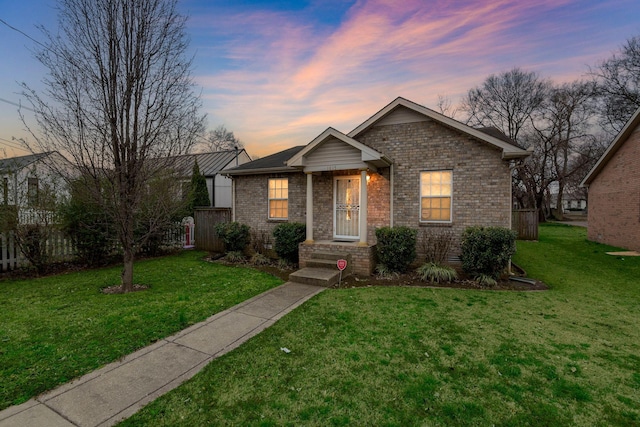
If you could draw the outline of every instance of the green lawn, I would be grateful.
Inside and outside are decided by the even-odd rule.
[[[30,280],[0,281],[0,409],[22,402],[40,393],[84,374],[247,299],[279,284],[281,280],[251,269],[229,267],[203,261],[203,252],[187,251],[177,255],[137,262],[135,266],[135,282],[151,286],[149,290],[123,295],[105,295],[100,292],[101,288],[119,284],[121,267],[117,267],[80,272]]]
[[[533,276],[546,282],[552,289],[544,292],[501,292],[420,288],[363,288],[330,290],[320,294],[241,347],[215,361],[186,384],[160,398],[122,424],[127,426],[268,425],[410,425],[583,426],[640,425],[640,258],[617,258],[603,253],[611,248],[586,241],[585,229],[554,225],[543,225],[539,242],[519,242],[515,261]]]

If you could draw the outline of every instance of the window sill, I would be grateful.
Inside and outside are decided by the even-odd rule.
[[[274,219],[268,218],[267,221],[269,223],[285,223],[289,221],[288,219]]]
[[[453,222],[419,222],[419,227],[443,228],[450,228],[454,226]]]

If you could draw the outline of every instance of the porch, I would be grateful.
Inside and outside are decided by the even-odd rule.
[[[346,254],[350,255],[349,265],[347,266],[347,270],[359,275],[368,276],[374,273],[375,268],[376,248],[376,244],[369,244],[363,245],[359,242],[341,242],[326,240],[320,240],[311,242],[304,242],[299,245],[299,262],[300,268],[305,268],[313,266],[314,254],[333,254],[337,255]],[[337,267],[334,263],[333,267],[337,271]]]

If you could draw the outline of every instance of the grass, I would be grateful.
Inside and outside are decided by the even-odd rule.
[[[116,267],[65,274],[37,279],[0,282],[0,409],[23,402],[36,395],[84,374],[247,299],[281,283],[279,279],[250,269],[229,267],[203,261],[204,252],[188,251],[172,256],[137,262],[135,266],[135,282],[151,286],[149,290],[121,295],[104,295],[99,289],[119,283],[121,267]]]
[[[584,229],[558,225],[543,225],[539,242],[519,242],[515,261],[533,276],[546,282],[552,289],[545,292],[508,292],[421,288],[362,288],[330,290],[320,294],[241,347],[215,361],[188,382],[159,399],[125,422],[124,426],[256,425],[404,425],[588,426],[640,426],[640,258],[624,258],[605,255],[609,247],[587,242]]]

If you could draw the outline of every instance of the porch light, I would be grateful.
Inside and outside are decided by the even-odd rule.
[[[371,177],[370,173],[368,171],[366,177],[366,182],[368,183],[370,181]]]

